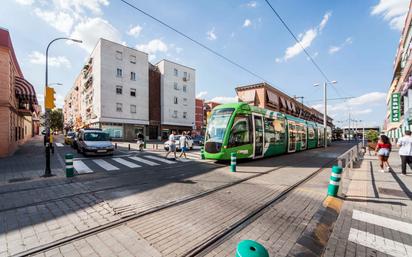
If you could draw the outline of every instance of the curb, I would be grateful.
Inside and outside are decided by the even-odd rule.
[[[326,247],[330,236],[333,230],[334,225],[338,217],[343,205],[343,200],[335,197],[327,196],[322,205],[314,215],[304,231],[290,251],[288,256],[322,256],[324,251]]]

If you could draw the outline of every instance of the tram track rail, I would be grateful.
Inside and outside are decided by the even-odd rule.
[[[140,212],[126,216],[118,220],[112,221],[102,225],[91,228],[73,235],[62,238],[49,243],[34,247],[13,255],[13,257],[29,256],[45,252],[84,238],[112,229],[151,214],[170,208],[178,206],[229,188],[248,181],[268,174],[289,166],[291,160],[281,163],[276,167],[263,172],[258,173],[211,189],[176,200],[174,200]],[[242,219],[228,227],[221,232],[216,234],[212,237],[188,251],[182,256],[195,256],[200,255],[228,236],[244,227],[251,222],[263,214],[264,210],[284,197],[299,186],[308,181],[332,163],[337,161],[334,159],[328,162],[312,173],[281,192],[268,202],[260,206]],[[314,157],[309,156],[299,161],[304,162]]]

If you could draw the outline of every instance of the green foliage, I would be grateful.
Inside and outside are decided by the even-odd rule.
[[[55,109],[50,111],[50,128],[54,131],[62,131],[63,129],[63,114],[62,109]]]
[[[379,137],[379,132],[378,132],[374,130],[368,130],[365,136],[368,141],[373,142],[374,142],[374,143],[378,141]]]

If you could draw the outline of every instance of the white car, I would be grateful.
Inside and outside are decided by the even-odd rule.
[[[179,150],[180,150],[180,140],[179,140],[181,136],[182,135],[175,135],[175,139],[176,149]],[[186,136],[188,145],[188,147],[191,151],[193,148],[193,140],[190,136]],[[164,148],[167,152],[169,149],[170,142],[169,140],[164,143]]]

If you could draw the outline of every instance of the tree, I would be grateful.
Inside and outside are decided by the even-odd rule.
[[[375,130],[368,130],[365,137],[366,137],[366,138],[369,142],[373,142],[374,143],[378,141],[379,137],[379,133]]]
[[[54,131],[62,131],[63,129],[63,114],[62,109],[55,109],[50,111],[50,128]]]

